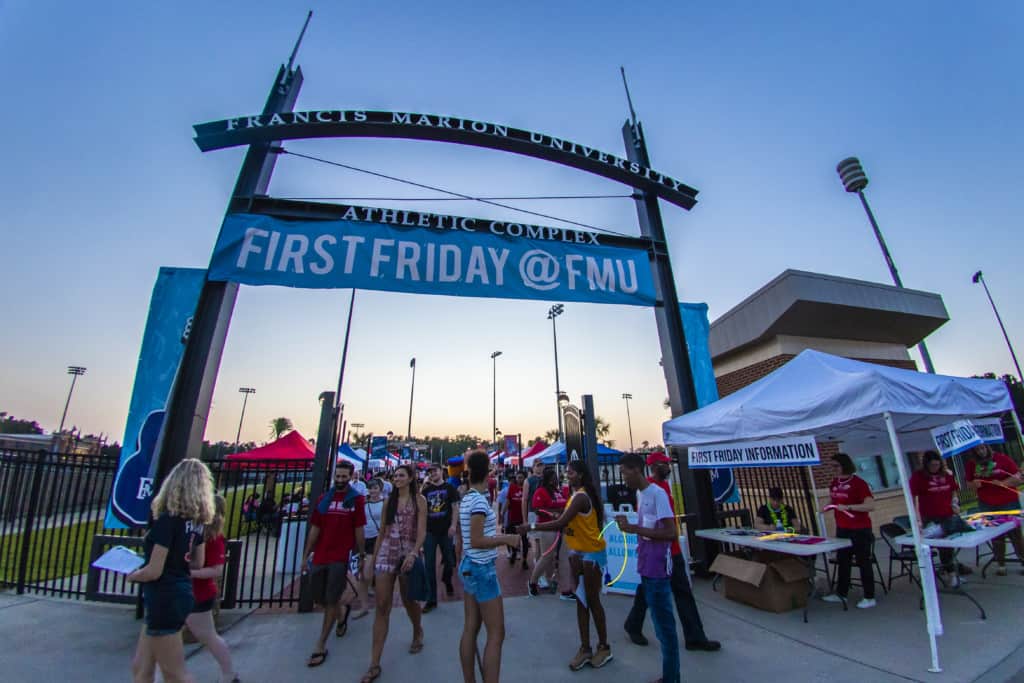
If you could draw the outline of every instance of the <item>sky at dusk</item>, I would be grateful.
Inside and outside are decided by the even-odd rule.
[[[839,183],[834,165],[851,154],[860,157],[871,180],[867,193],[906,286],[941,294],[952,319],[926,340],[939,373],[1013,372],[1011,359],[983,291],[970,277],[982,268],[1012,340],[1024,338],[1024,317],[1017,278],[1022,250],[1021,127],[1022,5],[1014,2],[788,3],[689,2],[347,3],[318,3],[297,60],[306,78],[295,109],[379,109],[454,115],[543,132],[624,156],[620,129],[628,112],[618,68],[624,65],[655,169],[701,190],[692,212],[661,204],[681,300],[708,302],[712,321],[788,267],[888,283],[888,272],[859,203]],[[0,409],[56,429],[67,392],[66,365],[88,366],[75,391],[67,423],[121,441],[150,294],[159,266],[206,267],[244,151],[241,147],[202,154],[192,140],[192,124],[259,112],[280,64],[286,60],[306,14],[297,3],[82,3],[0,0],[0,54],[10,73],[0,124],[6,132],[0,186],[2,257]],[[412,433],[490,435],[492,426],[530,438],[556,426],[550,303],[358,292],[343,396],[347,419],[378,433],[407,431],[411,357],[418,358]],[[244,384],[253,388],[241,438],[265,441],[271,418],[287,415],[304,435],[315,436],[319,392],[335,388],[350,292],[244,287],[237,299],[206,438],[234,440]],[[634,442],[658,442],[666,394],[653,311],[638,307],[568,303],[558,322],[559,379],[573,400],[591,393],[617,447],[630,446],[622,392],[630,392]],[[540,160],[456,145],[395,140],[290,140],[286,148],[476,196],[629,194],[627,186]],[[281,197],[424,197],[430,192],[285,155],[278,162],[269,193]],[[638,234],[633,201],[615,198],[526,202],[517,205],[618,232]],[[357,203],[558,225],[476,202],[380,202]],[[496,416],[492,418],[492,360],[498,349]]]

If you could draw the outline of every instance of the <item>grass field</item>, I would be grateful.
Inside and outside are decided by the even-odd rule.
[[[40,529],[32,533],[32,549],[29,560],[29,569],[26,576],[28,581],[35,583],[87,573],[88,569],[90,547],[95,534],[104,533],[102,516],[95,520],[63,526]],[[0,537],[0,581],[12,583],[16,582],[22,542],[21,532]]]

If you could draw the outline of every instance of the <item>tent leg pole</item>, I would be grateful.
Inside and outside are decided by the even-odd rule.
[[[1022,431],[1021,423],[1015,409],[1010,409],[1010,413],[1018,433],[1018,443],[1024,451],[1024,431]]]
[[[931,657],[930,672],[942,672],[939,663],[936,636],[941,635],[943,631],[931,558],[931,549],[922,543],[921,529],[918,523],[913,497],[909,487],[909,475],[905,458],[901,448],[891,413],[886,411],[883,415],[895,460],[899,473],[901,486],[908,512],[920,573],[922,593],[925,603],[926,623],[930,641]]]
[[[820,510],[820,506],[816,484],[811,466],[807,466],[807,474],[810,479],[813,499],[815,517],[818,527],[818,533],[822,536],[826,536],[825,529],[824,518]]]

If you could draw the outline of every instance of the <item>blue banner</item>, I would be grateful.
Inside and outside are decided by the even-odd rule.
[[[253,285],[275,285],[318,289],[345,288],[491,298],[532,299],[652,306],[657,299],[646,249],[601,245],[602,235],[581,231],[404,211],[349,207],[352,219],[324,221],[286,221],[264,215],[234,214],[226,216],[211,260],[210,279]]]
[[[140,527],[147,525],[151,498],[154,494],[152,487],[156,465],[154,454],[158,452],[162,440],[166,404],[175,381],[192,317],[195,310],[206,272],[201,269],[161,268],[154,287],[139,357],[118,470],[114,480],[104,527],[113,529]]]
[[[389,453],[387,449],[388,440],[386,436],[373,436],[371,439],[371,449],[370,458],[383,460],[386,462],[389,458]]]
[[[706,303],[680,303],[680,309],[694,383],[698,408],[703,407],[719,399],[708,343],[709,334],[708,307]],[[711,483],[716,503],[736,503],[740,501],[739,493],[732,470],[728,468],[719,468],[711,470]]]

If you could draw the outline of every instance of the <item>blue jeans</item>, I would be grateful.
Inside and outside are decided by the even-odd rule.
[[[641,584],[644,590],[644,597],[651,614],[656,636],[660,643],[662,658],[662,679],[664,683],[680,683],[680,655],[673,608],[673,597],[670,579],[641,577]]]
[[[475,598],[478,603],[482,603],[502,597],[494,560],[484,563],[476,563],[468,557],[464,557],[459,567],[465,592]]]
[[[442,579],[446,585],[451,582],[455,563],[455,556],[453,540],[448,534],[436,535],[427,531],[424,543],[424,549],[427,581],[429,588],[428,603],[437,603],[437,556],[436,551],[440,546],[442,558]]]

